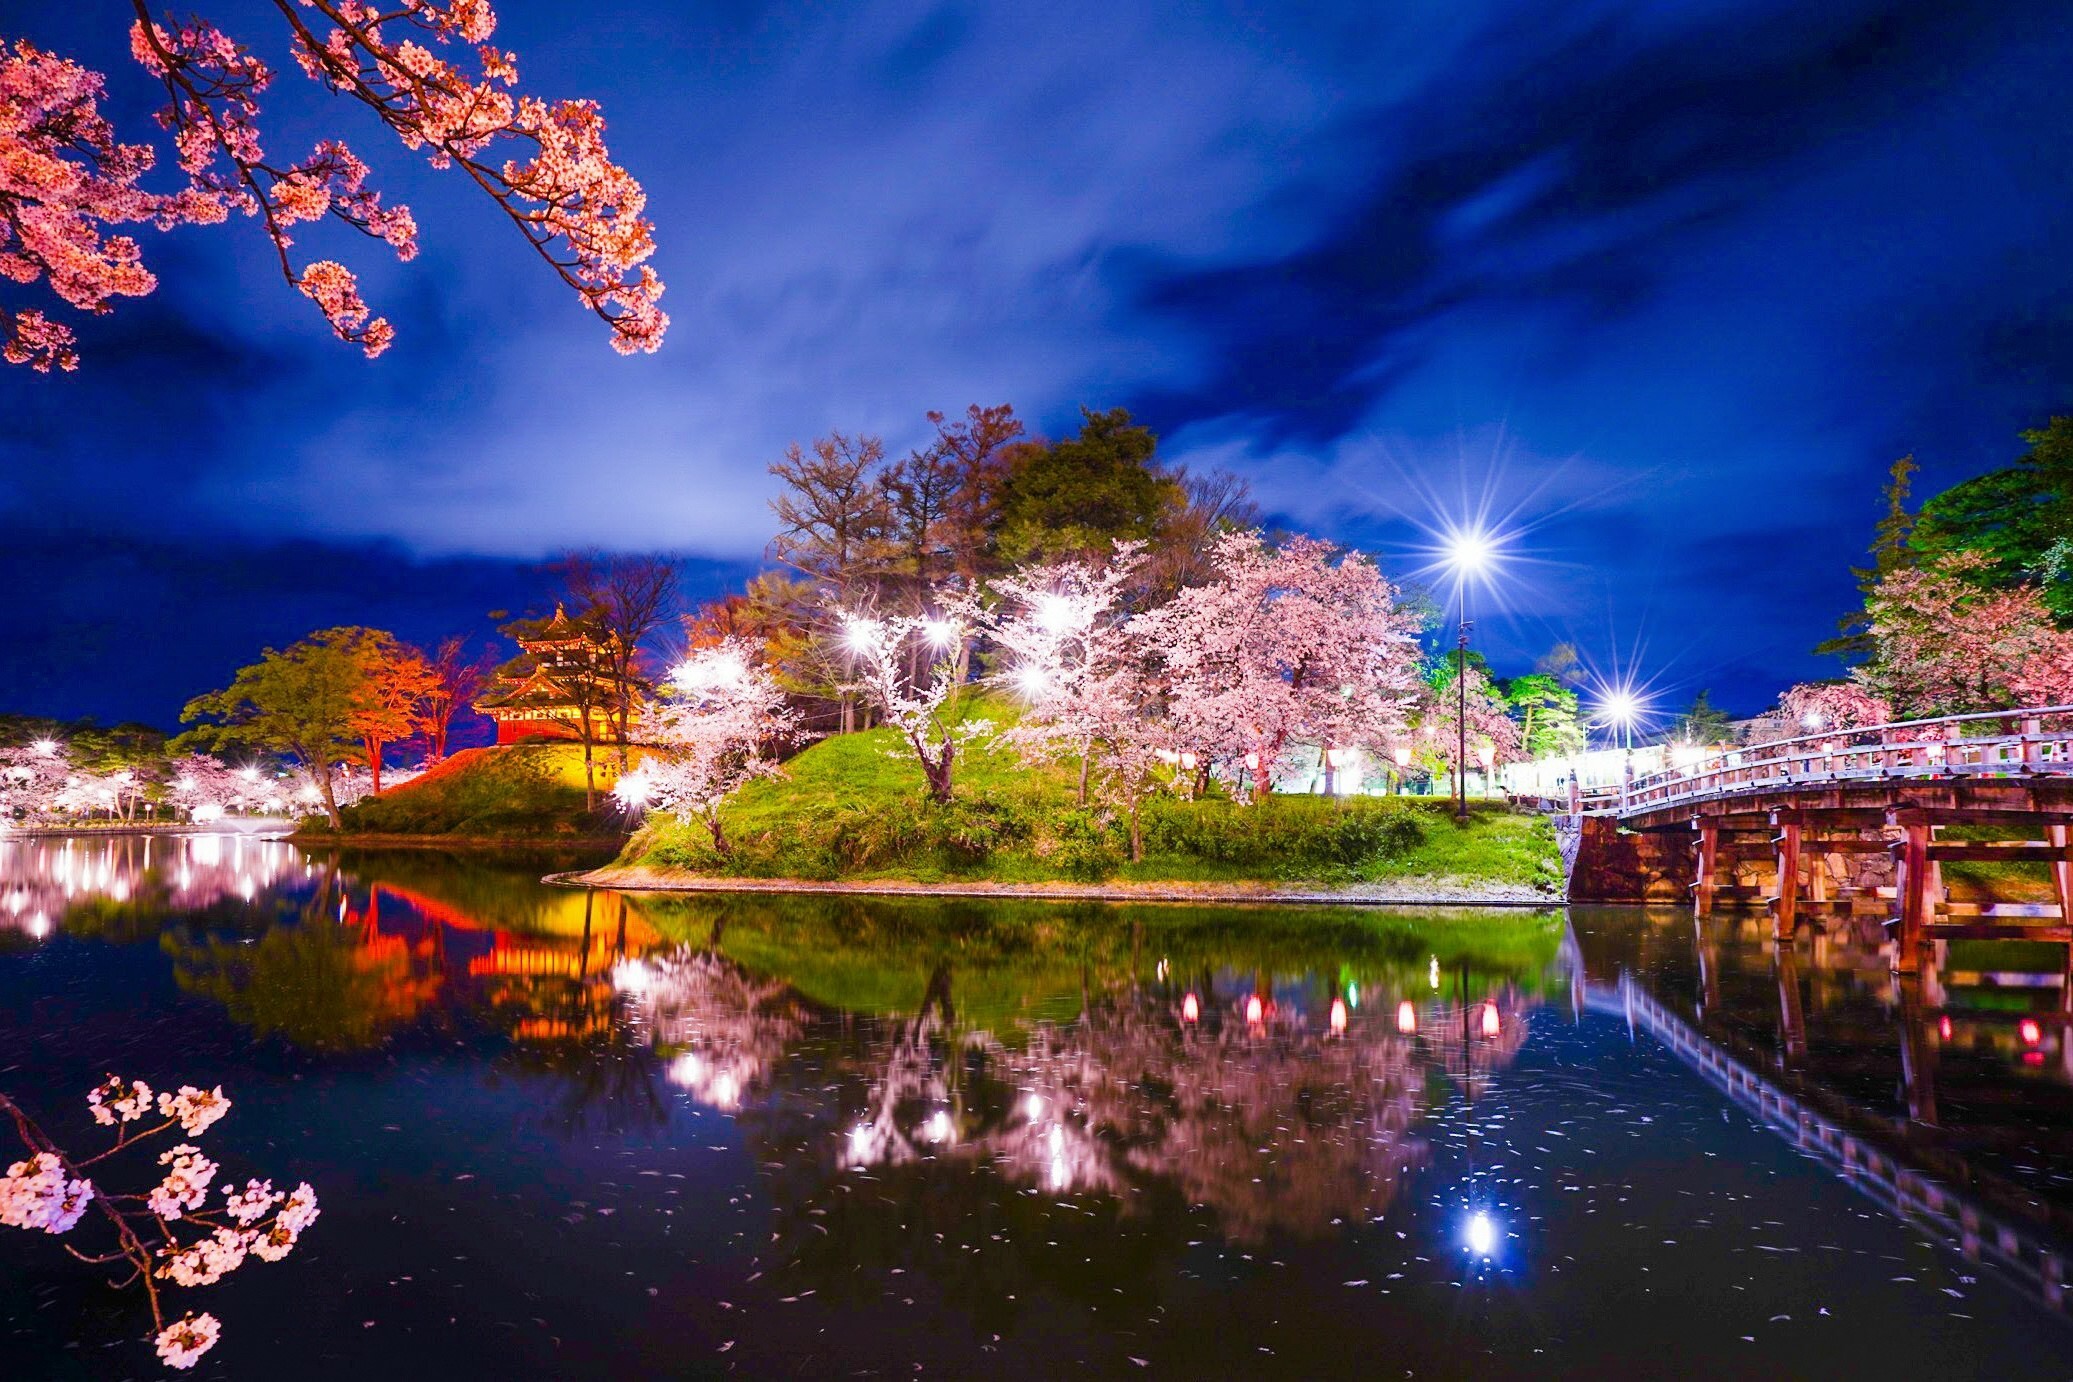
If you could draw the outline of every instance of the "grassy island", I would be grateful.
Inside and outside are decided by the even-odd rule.
[[[609,785],[608,753],[598,751],[599,799],[594,809],[587,800],[581,747],[573,744],[544,742],[462,750],[425,773],[386,792],[340,809],[343,830],[334,836],[319,817],[304,821],[300,833],[315,838],[403,838],[453,842],[543,843],[611,843],[624,838],[631,823],[603,789]]]
[[[1143,806],[1144,858],[1129,860],[1127,828],[1114,812],[1078,802],[1076,774],[1069,766],[1031,766],[1005,747],[973,746],[960,757],[955,799],[931,801],[918,768],[889,731],[879,730],[828,738],[791,759],[782,775],[744,786],[721,810],[727,852],[717,850],[704,827],[656,814],[631,838],[616,867],[593,876],[622,886],[711,886],[723,880],[790,880],[820,884],[1004,885],[1247,886],[1374,895],[1525,900],[1559,896],[1562,871],[1548,822],[1494,803],[1478,804],[1466,826],[1457,823],[1445,798],[1277,795],[1255,804],[1216,795],[1194,800],[1160,795]]]

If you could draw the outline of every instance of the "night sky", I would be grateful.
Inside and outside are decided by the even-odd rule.
[[[1746,714],[1793,680],[1834,670],[1808,652],[1848,607],[1888,462],[1913,450],[1931,490],[2010,460],[2021,428],[2073,407],[2073,163],[2065,111],[2073,13],[2064,3],[1433,3],[1187,7],[1121,4],[768,6],[651,0],[499,0],[526,89],[602,100],[615,155],[647,184],[674,326],[660,354],[625,360],[477,194],[415,162],[359,108],[326,98],[294,71],[263,0],[194,0],[280,66],[272,144],[299,155],[327,125],[351,138],[424,228],[417,262],[307,226],[298,250],[346,259],[400,340],[370,364],[281,283],[250,224],[144,234],[160,292],[79,327],[83,367],[60,378],[0,366],[0,573],[8,593],[0,709],[173,723],[181,703],[260,651],[330,622],[362,622],[428,641],[542,599],[541,556],[582,543],[684,553],[697,594],[717,593],[752,572],[769,533],[767,467],[787,443],[834,429],[881,432],[895,453],[925,440],[925,410],[1005,401],[1049,435],[1073,429],[1079,406],[1126,406],[1159,432],[1167,459],[1241,471],[1277,520],[1366,547],[1409,574],[1432,526],[1473,511],[1516,531],[1521,557],[1479,611],[1478,636],[1506,672],[1565,637],[1607,678],[1631,671],[1676,705],[1702,687]],[[141,135],[154,90],[126,55],[126,4],[0,0],[0,35],[27,37],[109,72],[117,122]]]

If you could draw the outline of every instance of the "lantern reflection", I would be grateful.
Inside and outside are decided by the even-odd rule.
[[[1333,1035],[1342,1035],[1346,1032],[1348,1021],[1348,1011],[1344,1001],[1336,998],[1332,1002],[1329,1014],[1329,1028]]]
[[[1396,1028],[1399,1033],[1407,1035],[1415,1034],[1418,1026],[1418,1019],[1416,1006],[1410,999],[1404,999],[1398,1004],[1396,1014]]]

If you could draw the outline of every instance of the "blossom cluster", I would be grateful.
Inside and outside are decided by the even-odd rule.
[[[169,1221],[180,1219],[187,1209],[200,1209],[206,1201],[207,1186],[219,1168],[195,1146],[182,1144],[161,1155],[159,1163],[170,1168],[162,1182],[147,1194],[147,1205],[158,1218]]]
[[[63,1234],[75,1226],[94,1196],[92,1181],[69,1177],[60,1158],[51,1152],[38,1152],[28,1160],[10,1165],[5,1176],[0,1178],[0,1225]]]
[[[159,1358],[170,1367],[181,1370],[191,1368],[214,1346],[220,1334],[220,1322],[211,1314],[204,1312],[198,1315],[189,1315],[160,1331],[155,1338],[156,1351]]]

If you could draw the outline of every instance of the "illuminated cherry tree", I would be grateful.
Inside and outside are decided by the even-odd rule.
[[[1782,693],[1777,706],[1760,720],[1751,732],[1751,742],[1761,743],[1832,731],[1844,731],[1882,726],[1894,718],[1892,706],[1857,679],[1803,683],[1792,686]]]
[[[0,47],[0,276],[26,287],[40,283],[71,309],[105,314],[115,298],[149,295],[157,285],[127,227],[217,223],[235,211],[260,222],[285,281],[314,302],[337,335],[376,356],[392,342],[393,328],[363,301],[354,272],[332,259],[301,260],[292,251],[296,225],[330,220],[384,244],[405,261],[417,252],[417,227],[408,207],[383,204],[363,159],[339,139],[323,138],[300,160],[270,155],[261,136],[261,103],[273,86],[274,70],[255,53],[202,18],[153,20],[143,0],[132,0],[131,54],[165,89],[157,120],[169,133],[185,185],[160,193],[142,185],[157,160],[152,145],[121,141],[101,109],[105,76],[22,40]],[[516,56],[491,44],[497,20],[488,0],[403,0],[384,8],[360,0],[274,0],[295,64],[315,83],[372,111],[407,149],[423,154],[434,168],[458,170],[500,208],[547,264],[609,328],[621,353],[655,350],[668,321],[657,304],[664,287],[646,262],[655,248],[642,187],[608,155],[599,107],[587,99],[550,101],[518,91]],[[38,308],[0,304],[0,358],[44,371],[77,367],[74,332]]]
[[[242,806],[255,795],[256,782],[212,755],[193,754],[174,762],[166,788],[170,801],[195,821],[204,822],[220,819],[228,812]]]
[[[930,796],[941,803],[951,800],[956,756],[964,745],[992,730],[989,721],[959,719],[953,711],[959,686],[954,652],[974,614],[970,601],[958,594],[938,591],[935,602],[942,613],[878,618],[850,614],[843,618],[843,642],[852,659],[852,676],[885,725],[895,730],[923,772]],[[909,653],[913,649],[930,659],[926,673],[909,675]]]
[[[1148,653],[1145,640],[1120,608],[1123,593],[1139,567],[1143,543],[1119,543],[1113,558],[1104,564],[1067,563],[1001,578],[991,584],[1003,601],[985,627],[989,638],[1002,655],[1000,669],[990,679],[1021,696],[1027,708],[1022,719],[1001,737],[1033,759],[1078,761],[1080,803],[1088,801],[1090,779],[1108,804],[1123,813],[1128,824],[1133,862],[1143,857],[1140,804],[1172,776],[1177,754],[1157,682],[1146,675]]]
[[[649,729],[659,753],[619,780],[614,793],[630,806],[656,806],[684,821],[704,824],[718,853],[729,851],[718,811],[727,798],[749,782],[780,771],[768,749],[796,735],[799,726],[774,678],[752,660],[752,645],[741,639],[731,639],[698,649],[672,671],[667,688],[671,695],[656,708]]]
[[[1468,756],[1470,765],[1481,765],[1486,759],[1492,767],[1516,760],[1520,755],[1520,730],[1504,697],[1498,693],[1482,669],[1472,664],[1465,669],[1466,685],[1458,687],[1451,675],[1442,686],[1426,686],[1419,714],[1419,732],[1413,737],[1414,751],[1439,771],[1453,771],[1461,750],[1461,710],[1465,691]]]
[[[0,823],[38,816],[52,810],[68,779],[74,776],[69,754],[57,740],[41,740],[29,744],[0,748]]]
[[[2073,705],[2073,633],[2057,632],[2025,658],[2013,683],[2013,689],[2023,706]]]
[[[191,1141],[179,1141],[156,1157],[163,1177],[144,1193],[111,1193],[84,1173],[103,1161],[177,1129],[184,1139],[198,1139],[232,1108],[220,1087],[207,1091],[191,1086],[155,1094],[146,1083],[112,1076],[85,1100],[96,1124],[114,1129],[114,1143],[99,1154],[75,1160],[56,1145],[19,1105],[0,1093],[0,1114],[9,1117],[29,1154],[0,1175],[0,1225],[56,1235],[70,1234],[93,1211],[112,1239],[95,1250],[67,1249],[87,1264],[125,1266],[130,1273],[115,1284],[142,1284],[153,1319],[157,1357],[176,1370],[190,1368],[218,1342],[220,1323],[213,1314],[188,1312],[168,1323],[168,1287],[197,1288],[214,1284],[252,1259],[276,1263],[287,1256],[319,1214],[316,1194],[306,1181],[291,1191],[276,1191],[271,1180],[215,1184],[220,1166]],[[211,1206],[211,1186],[220,1190],[221,1204]]]
[[[1262,795],[1269,789],[1275,769],[1296,743],[1380,748],[1402,735],[1406,710],[1418,692],[1417,620],[1398,606],[1394,588],[1367,558],[1304,536],[1270,548],[1257,532],[1237,532],[1218,539],[1212,551],[1215,580],[1182,590],[1171,602],[1137,617],[1132,627],[1154,652],[1163,669],[1176,740],[1208,759],[1244,758]]]
[[[1972,583],[1992,562],[1976,552],[1961,551],[1935,564],[1893,572],[1882,580],[1866,605],[1876,652],[1861,674],[1865,687],[1907,718],[2004,708],[2021,699],[2035,705],[2051,699],[2053,652],[2060,638],[2037,588],[1988,589]]]

